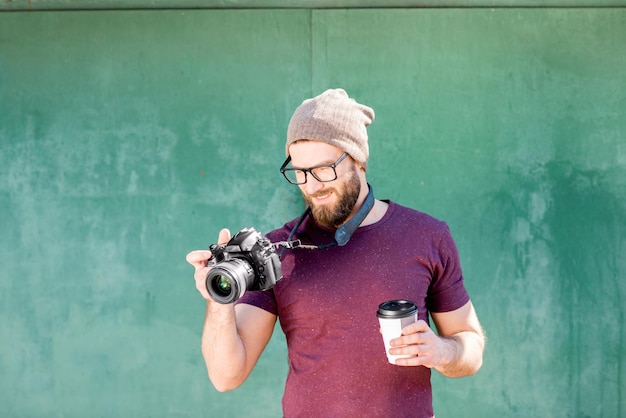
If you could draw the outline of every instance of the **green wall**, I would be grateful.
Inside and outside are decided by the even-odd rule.
[[[473,378],[453,380],[434,375],[435,407],[438,417],[625,417],[626,170],[626,8],[474,8],[428,9],[49,11],[0,13],[0,415],[10,417],[199,417],[278,417],[286,367],[284,338],[277,332],[250,379],[239,390],[219,395],[208,382],[199,348],[204,304],[194,287],[191,267],[184,262],[186,252],[213,243],[221,227],[271,229],[300,214],[300,197],[278,175],[288,118],[302,99],[337,85],[376,110],[376,120],[370,128],[371,156],[369,178],[378,196],[417,208],[447,221],[458,243],[469,290],[489,338],[483,369]]]

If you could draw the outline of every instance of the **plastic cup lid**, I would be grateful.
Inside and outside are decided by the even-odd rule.
[[[417,309],[416,305],[412,302],[407,300],[391,300],[380,304],[378,308],[377,315],[378,317],[387,318],[391,318],[404,317],[412,315],[416,313]]]

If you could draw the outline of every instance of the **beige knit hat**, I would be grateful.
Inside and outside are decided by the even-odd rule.
[[[369,156],[368,137],[366,127],[374,121],[374,111],[369,107],[358,103],[353,99],[349,98],[347,93],[342,89],[330,89],[313,98],[305,100],[295,111],[288,126],[286,148],[286,154],[289,155],[289,145],[298,140],[313,140],[327,143],[345,151],[356,161],[360,163],[366,169]]]

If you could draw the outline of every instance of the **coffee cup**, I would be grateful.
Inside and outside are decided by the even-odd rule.
[[[384,343],[386,353],[389,363],[395,364],[395,359],[411,357],[410,355],[391,355],[389,352],[390,346],[389,342],[393,339],[402,336],[402,329],[406,326],[417,321],[418,314],[418,310],[416,306],[413,302],[406,300],[390,300],[380,304],[377,313]]]

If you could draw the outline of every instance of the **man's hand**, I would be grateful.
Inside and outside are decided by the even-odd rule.
[[[212,301],[212,300],[206,288],[206,278],[208,273],[212,267],[206,265],[212,256],[211,252],[208,250],[195,250],[186,255],[186,261],[195,268],[194,277],[197,289],[206,300]],[[219,234],[218,239],[218,245],[227,244],[231,237],[229,229],[222,229]]]
[[[402,366],[423,366],[434,369],[448,377],[459,377],[468,376],[476,373],[482,365],[485,342],[485,335],[470,300],[463,306],[453,311],[440,313],[431,312],[431,316],[438,331],[438,335],[431,329],[425,321],[420,320],[403,328],[403,335],[391,341],[390,354],[405,354],[413,357],[396,359],[396,364]]]
[[[449,353],[450,348],[449,343],[435,334],[425,321],[420,320],[405,327],[402,331],[403,335],[390,341],[390,354],[397,355],[408,355],[413,356],[408,358],[400,358],[396,360],[396,364],[402,366],[424,366],[430,368],[436,368],[444,365],[449,362],[453,356]]]

